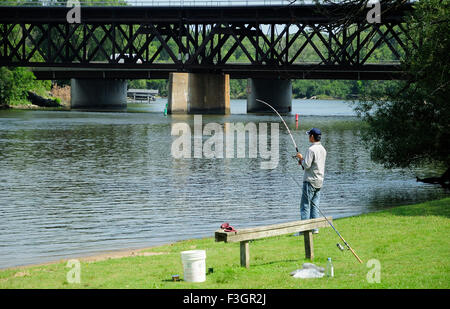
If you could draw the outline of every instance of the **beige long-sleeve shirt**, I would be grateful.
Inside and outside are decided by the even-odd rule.
[[[313,187],[317,188],[321,188],[323,184],[325,167],[326,156],[327,152],[320,142],[314,142],[308,149],[304,155],[302,163],[305,169],[304,177],[304,181],[308,181]]]

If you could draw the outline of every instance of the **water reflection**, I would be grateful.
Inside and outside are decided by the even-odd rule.
[[[286,130],[280,125],[280,162],[275,170],[260,170],[262,158],[186,159],[173,159],[170,154],[173,138],[170,133],[172,123],[183,121],[193,124],[193,116],[164,117],[161,113],[100,113],[21,111],[0,111],[0,267],[42,262],[64,257],[85,255],[103,251],[155,245],[190,238],[211,236],[221,223],[229,222],[237,228],[276,223],[299,219],[300,190],[291,177],[298,177],[301,181],[302,171],[291,157],[294,150]],[[304,132],[315,125],[324,132],[323,143],[328,151],[326,175],[321,204],[324,212],[335,217],[351,216],[392,206],[441,197],[447,194],[438,187],[416,182],[412,170],[387,170],[370,161],[367,151],[357,138],[360,121],[350,116],[306,116],[307,107],[294,104],[294,114],[302,111],[299,128],[295,131],[295,119],[293,115],[286,118],[300,149],[305,150],[309,143]],[[203,116],[203,123],[212,122],[280,122],[277,116],[262,116],[238,114],[227,116]],[[234,102],[231,110],[245,111],[244,103]],[[158,104],[165,105],[159,102],[149,108],[158,110]],[[332,107],[338,115],[339,107]],[[349,113],[342,107],[341,113]]]

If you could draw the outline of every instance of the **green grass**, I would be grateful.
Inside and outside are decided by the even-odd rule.
[[[296,279],[289,276],[290,272],[301,267],[305,261],[303,237],[294,237],[290,235],[268,238],[250,243],[251,265],[248,270],[239,266],[239,243],[215,243],[213,238],[190,240],[153,248],[147,251],[166,253],[159,255],[130,257],[93,262],[81,262],[81,284],[67,284],[66,276],[69,269],[64,262],[43,266],[25,267],[0,271],[0,288],[187,288],[294,288],[450,288],[449,264],[450,252],[450,198],[440,200],[394,208],[384,211],[353,217],[335,220],[335,226],[352,246],[365,263],[359,264],[349,250],[340,252],[335,245],[339,240],[332,228],[324,228],[314,237],[315,265],[325,266],[327,257],[332,258],[335,269],[335,278],[305,279]],[[207,257],[206,262],[208,268],[214,268],[213,274],[207,275],[207,281],[202,283],[171,282],[171,274],[179,274],[183,279],[183,269],[179,252],[192,249],[205,249]],[[378,259],[381,265],[381,283],[369,283],[366,278],[370,268],[366,264],[369,259]]]

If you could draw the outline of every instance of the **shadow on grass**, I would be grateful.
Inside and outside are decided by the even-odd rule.
[[[450,218],[450,198],[446,198],[440,200],[427,202],[416,205],[409,205],[393,208],[386,211],[397,216],[440,216]]]
[[[182,282],[184,282],[184,280],[182,279],[178,279],[180,280],[175,281],[172,279],[165,279],[161,280],[161,282],[170,283],[174,283],[174,284]]]
[[[250,267],[260,267],[270,265],[283,263],[287,263],[298,262],[300,259],[291,260],[293,259],[289,260],[282,260],[272,261],[264,263],[260,263],[256,262],[256,261],[252,263],[252,260],[250,263]]]

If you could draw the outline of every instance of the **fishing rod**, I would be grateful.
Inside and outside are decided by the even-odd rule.
[[[355,257],[360,263],[364,263],[362,261],[356,253],[351,247],[345,240],[339,232],[334,226],[328,219],[325,215],[317,205],[315,205],[321,214],[326,220],[334,230],[343,242],[352,253]],[[337,247],[342,251],[344,248],[338,242]],[[297,180],[292,176],[292,179],[296,182],[299,187],[301,187]]]
[[[299,153],[299,151],[297,145],[289,128],[283,118],[278,112],[275,108],[268,103],[262,100],[258,99],[255,100],[258,101],[268,106],[279,116],[286,128],[288,132],[295,147],[297,153]],[[302,164],[300,159],[299,158],[299,163],[301,166],[304,171],[304,167]],[[296,158],[298,157],[294,156],[292,157]]]

